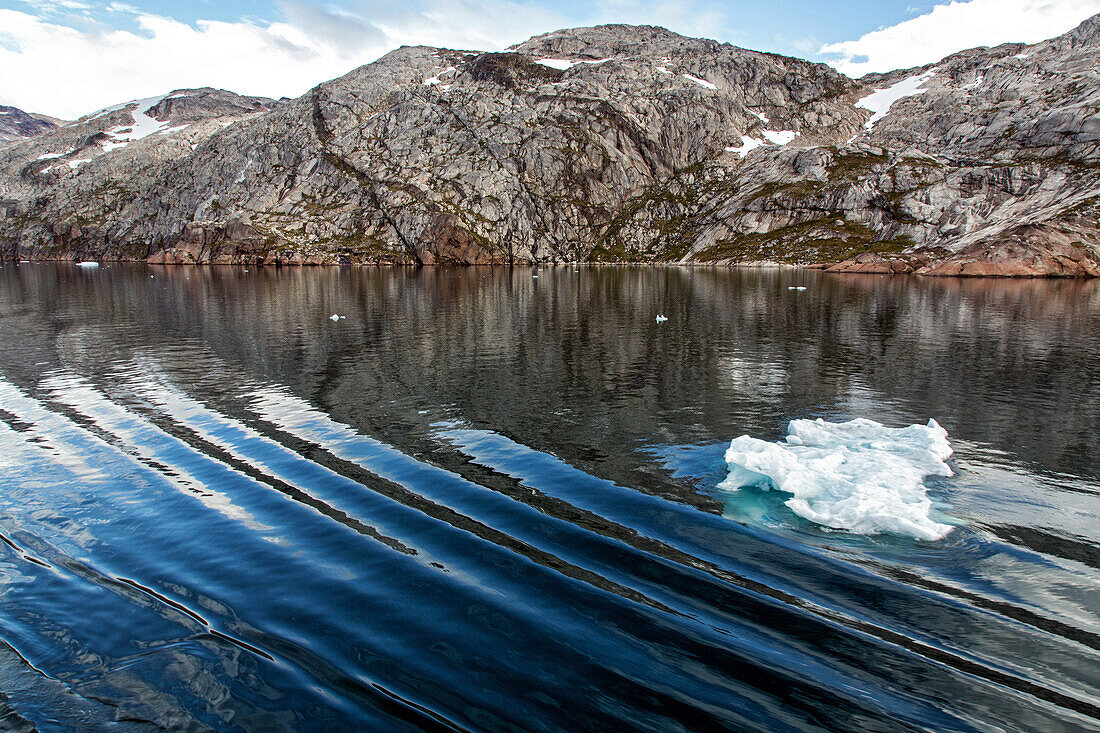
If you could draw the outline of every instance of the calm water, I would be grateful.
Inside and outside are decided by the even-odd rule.
[[[791,272],[586,268],[424,270],[161,268],[3,263],[0,282],[0,687],[11,709],[43,730],[437,730],[1096,730],[1100,721],[1100,283],[943,281]],[[895,427],[936,418],[952,435],[954,477],[929,480],[929,494],[958,527],[940,542],[829,530],[792,514],[778,492],[721,493],[724,447],[742,433],[775,441],[794,417],[871,418]]]

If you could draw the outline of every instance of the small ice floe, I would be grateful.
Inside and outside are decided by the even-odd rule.
[[[329,320],[336,322],[342,319],[345,319],[345,316],[340,315],[333,313],[329,318]]]
[[[805,286],[788,286],[787,290],[794,291],[804,291],[808,288]]]
[[[81,261],[76,264],[80,267],[87,268],[98,268],[100,265],[100,263],[93,261]]]
[[[925,490],[924,479],[929,476],[950,476],[954,474],[946,462],[953,452],[945,431],[935,420],[902,428],[888,428],[872,420],[860,418],[840,423],[803,419],[791,420],[785,442],[774,443],[743,435],[732,441],[724,456],[730,473],[717,487],[730,493],[749,486],[776,490],[793,495],[784,504],[799,516],[819,524],[860,534],[898,533],[922,540],[938,540],[950,533],[952,526],[932,519],[933,505]]]
[[[539,277],[536,273],[534,276],[533,274],[533,278],[537,279]]]
[[[658,314],[655,320],[657,323],[661,323],[665,322],[669,320],[667,316],[662,315]]]

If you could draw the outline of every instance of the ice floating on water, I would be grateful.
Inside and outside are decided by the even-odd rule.
[[[79,267],[90,268],[95,268],[99,267],[99,263],[94,261],[82,261],[77,263]]]
[[[951,526],[931,520],[932,504],[926,494],[923,481],[928,475],[951,476],[952,472],[945,462],[953,453],[944,430],[935,420],[902,428],[888,428],[877,422],[862,418],[840,423],[801,419],[791,421],[785,443],[772,443],[744,435],[733,440],[725,455],[730,474],[717,488],[731,492],[750,485],[780,490],[793,496],[784,503],[797,514],[816,523],[861,534],[898,533],[924,540],[938,540],[950,532]]]
[[[657,315],[655,320],[658,323],[666,322],[669,318],[663,315]]]
[[[804,291],[808,288],[805,286],[790,286],[786,289],[790,290],[799,291]]]
[[[345,318],[345,316],[342,316],[334,313],[328,318],[334,322],[338,321]]]

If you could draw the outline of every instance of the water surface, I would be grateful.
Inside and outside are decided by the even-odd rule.
[[[1100,728],[1100,285],[1085,281],[971,281],[679,268],[256,269],[4,263],[0,276],[0,593],[0,708],[47,730],[626,730],[1077,730]],[[895,427],[935,419],[950,432],[955,476],[929,478],[928,492],[956,529],[935,543],[889,534],[862,536],[813,524],[790,511],[777,491],[722,492],[723,451],[737,435],[779,440],[792,418],[867,418]]]

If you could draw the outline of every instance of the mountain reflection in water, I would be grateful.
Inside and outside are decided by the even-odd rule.
[[[1100,726],[1100,447],[1100,284],[1089,281],[942,280],[761,270],[600,267],[486,268],[242,269],[6,263],[0,273],[0,676],[0,713],[46,730],[175,728],[232,730],[439,729],[491,730],[758,729],[1069,730]],[[953,476],[928,478],[928,494],[961,525],[935,543],[887,534],[862,536],[819,526],[790,512],[777,492],[721,492],[724,448],[739,434],[778,441],[793,418],[867,418],[895,427],[935,419],[951,434]]]

